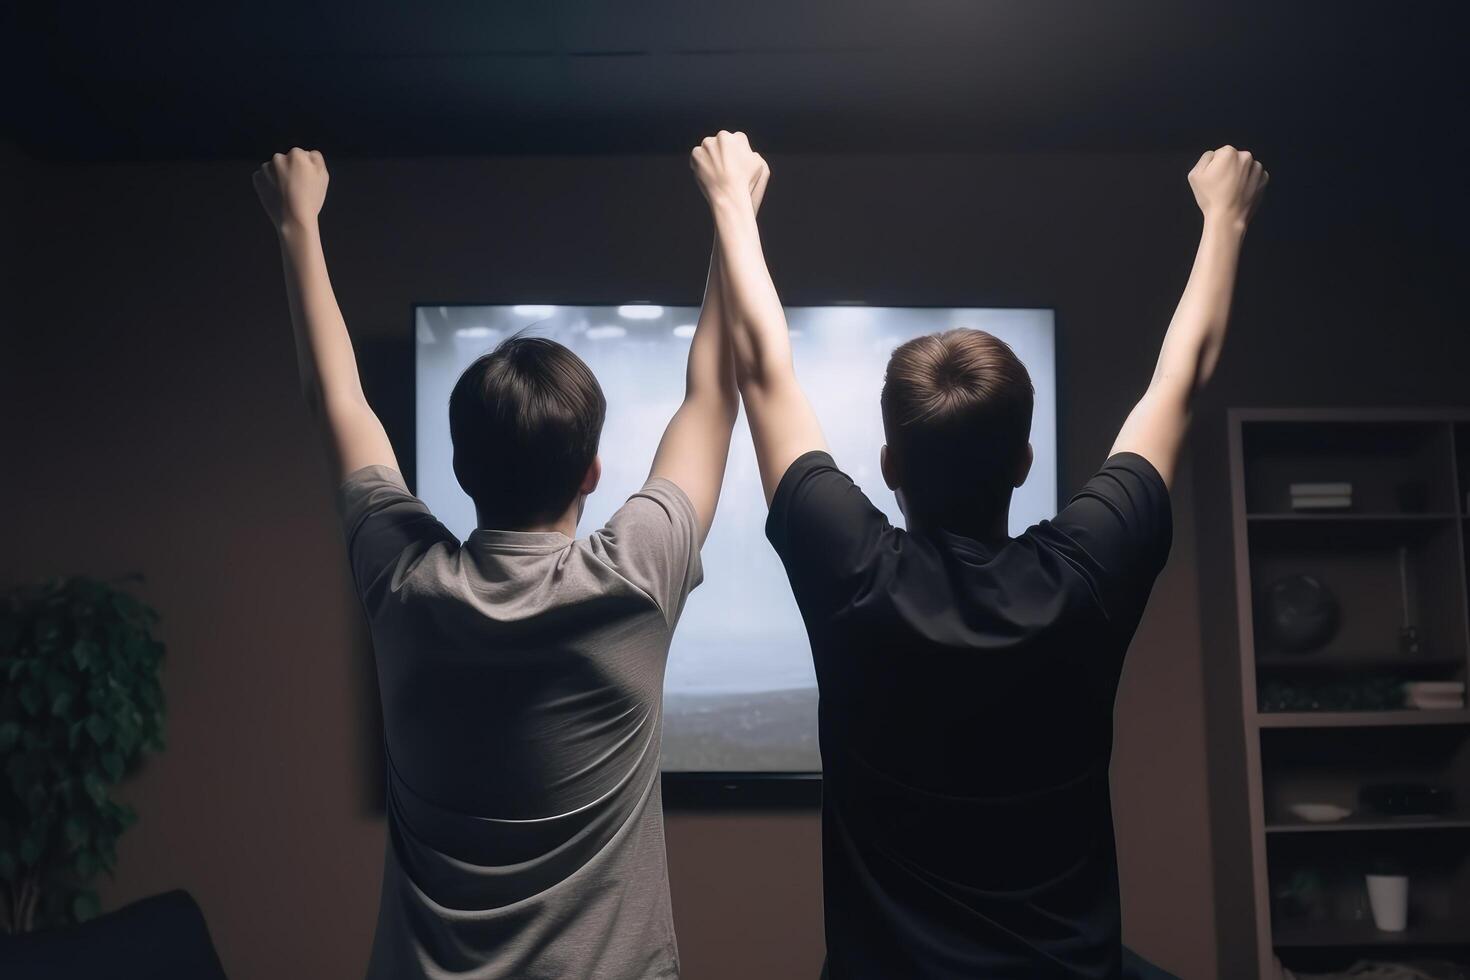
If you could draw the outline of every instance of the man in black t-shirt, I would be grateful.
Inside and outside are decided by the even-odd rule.
[[[1012,539],[1006,533],[1011,493],[1029,471],[1032,385],[1024,367],[1005,344],[981,331],[957,330],[909,341],[894,352],[883,385],[883,474],[905,513],[907,530],[895,528],[833,460],[793,370],[784,314],[765,267],[749,196],[727,191],[765,169],[741,136],[722,133],[695,150],[693,164],[716,217],[738,378],[770,507],[767,534],[782,559],[809,633],[820,689],[826,930],[831,978],[1112,978],[1124,974],[1116,858],[1108,783],[1114,698],[1125,654],[1171,543],[1170,487],[1196,391],[1212,374],[1223,339],[1244,230],[1268,179],[1259,162],[1229,146],[1204,154],[1188,178],[1205,219],[1196,263],[1165,339],[1151,385],[1128,417],[1104,465],[1059,514]]]

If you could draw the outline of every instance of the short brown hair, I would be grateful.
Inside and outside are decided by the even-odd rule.
[[[894,350],[887,367],[881,398],[882,413],[890,460],[907,503],[926,520],[951,528],[970,526],[1006,504],[1028,442],[1034,402],[1034,387],[1025,367],[1007,344],[987,332],[974,329],[955,329],[910,340]]]
[[[497,528],[516,529],[560,516],[574,499],[597,453],[606,409],[604,394],[588,366],[568,348],[549,339],[516,335],[475,361],[460,377],[451,393],[449,407],[454,472],[461,486],[474,501],[481,521]]]

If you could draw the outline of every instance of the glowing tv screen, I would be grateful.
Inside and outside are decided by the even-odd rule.
[[[764,536],[766,509],[744,416],[737,425],[716,521],[703,549],[704,583],[691,595],[673,641],[666,677],[662,764],[666,772],[781,773],[818,771],[815,680],[807,638],[780,562]],[[594,530],[645,480],[662,430],[682,399],[687,352],[698,309],[641,303],[621,306],[513,305],[420,306],[415,309],[417,493],[451,530],[464,539],[475,527],[474,507],[453,478],[447,408],[449,393],[462,370],[499,341],[520,331],[555,339],[573,349],[595,371],[609,407],[601,444],[602,482],[589,501],[579,532]],[[1015,495],[1011,515],[1012,534],[1055,513],[1057,500],[1054,314],[1047,309],[1016,309],[815,306],[787,308],[796,366],[837,462],[898,525],[904,519],[879,473],[879,450],[883,440],[878,398],[885,364],[893,348],[911,337],[954,327],[983,328],[1009,343],[1031,373],[1037,392],[1031,437],[1036,459],[1028,481]]]

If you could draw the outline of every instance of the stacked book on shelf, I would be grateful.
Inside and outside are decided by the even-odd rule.
[[[1460,681],[1414,681],[1403,684],[1406,708],[1433,710],[1460,709],[1465,708],[1465,683]]]
[[[1349,482],[1303,482],[1289,484],[1290,497],[1292,509],[1296,511],[1326,511],[1351,509],[1353,485]]]

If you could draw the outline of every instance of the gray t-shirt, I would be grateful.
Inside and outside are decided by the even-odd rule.
[[[354,578],[370,622],[384,712],[389,836],[377,931],[368,973],[371,978],[676,978],[678,961],[669,899],[660,789],[661,692],[671,635],[687,596],[702,578],[696,515],[686,495],[670,481],[652,478],[600,530],[575,541],[558,532],[476,531],[462,544],[408,490],[392,468],[375,466],[356,471],[341,485],[339,501]]]

